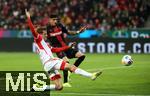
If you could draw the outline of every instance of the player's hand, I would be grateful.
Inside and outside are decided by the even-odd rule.
[[[88,26],[84,26],[80,28],[78,32],[77,30],[77,33],[81,33],[85,31],[86,30]]]
[[[26,16],[29,17],[30,17],[30,13],[26,10],[28,9],[25,9]]]
[[[76,43],[77,42],[73,42],[72,44],[71,42],[70,48],[71,48],[75,47]]]

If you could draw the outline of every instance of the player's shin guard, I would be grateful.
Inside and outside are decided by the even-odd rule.
[[[75,61],[74,65],[77,67],[78,67],[85,58],[85,55],[84,55],[80,57]]]
[[[90,77],[88,78],[92,77],[92,74],[79,68],[78,68],[73,72],[76,74],[83,75],[81,76]]]

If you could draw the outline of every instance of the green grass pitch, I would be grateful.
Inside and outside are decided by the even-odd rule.
[[[121,59],[124,54],[86,54],[86,58],[84,62],[81,64],[80,68],[90,71],[95,71],[100,69],[104,69],[103,74],[97,79],[98,80],[92,81],[88,78],[83,77],[73,74],[71,74],[71,79],[70,83],[71,83],[73,87],[71,88],[64,88],[64,90],[57,92],[51,92],[51,96],[106,96],[122,96],[147,95],[145,96],[150,95],[150,55],[148,54],[129,54],[133,57],[134,62],[132,66],[123,66],[121,63]],[[33,53],[7,53],[3,52],[5,53],[0,53],[0,71],[39,71],[43,70],[42,68],[42,64],[40,64],[40,61],[38,55]],[[69,61],[73,63],[75,59]]]

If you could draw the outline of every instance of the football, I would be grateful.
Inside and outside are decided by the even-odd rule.
[[[125,64],[123,65],[128,66],[132,64],[133,62],[132,57],[129,55],[124,55],[122,58],[122,64]]]

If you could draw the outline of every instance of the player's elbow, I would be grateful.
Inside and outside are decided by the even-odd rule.
[[[56,88],[57,91],[61,91],[63,89],[63,85],[57,85]]]

